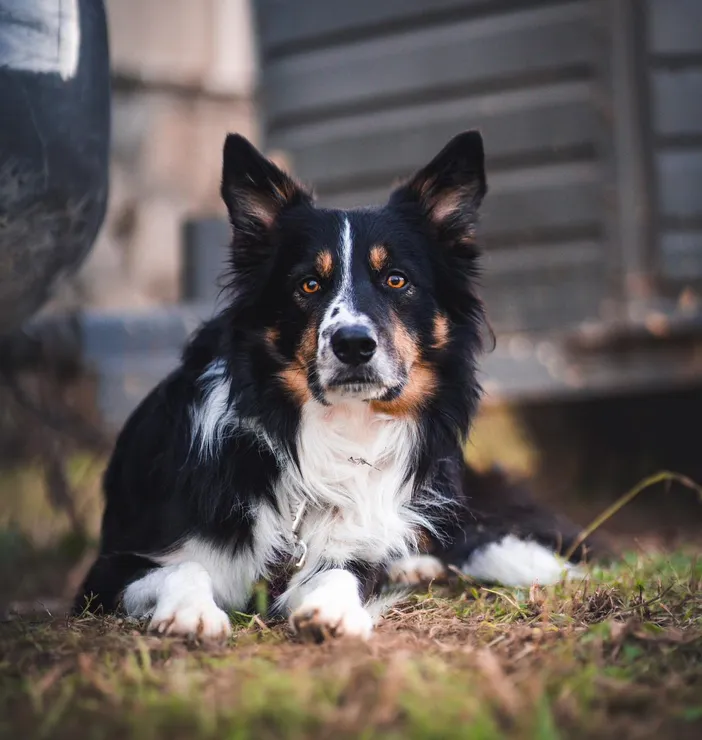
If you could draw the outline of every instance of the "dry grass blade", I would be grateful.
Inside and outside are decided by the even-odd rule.
[[[563,557],[568,561],[581,544],[607,521],[625,506],[645,490],[661,482],[676,482],[696,492],[702,502],[702,487],[690,478],[681,474],[669,471],[661,471],[642,480],[601,513],[586,527],[580,533]]]

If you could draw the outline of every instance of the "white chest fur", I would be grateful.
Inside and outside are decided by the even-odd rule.
[[[356,558],[371,562],[405,554],[414,547],[417,525],[423,524],[423,517],[410,506],[413,481],[408,476],[416,449],[417,429],[412,421],[375,413],[366,402],[353,401],[328,407],[312,401],[303,406],[298,445],[299,470],[289,465],[281,477],[276,491],[282,508],[302,498],[307,504],[300,532],[308,547],[308,567],[313,568],[322,560],[334,565],[341,565]]]

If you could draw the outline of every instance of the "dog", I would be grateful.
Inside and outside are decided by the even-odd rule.
[[[343,211],[316,207],[311,192],[268,160],[242,136],[229,134],[224,145],[221,192],[233,229],[225,308],[201,327],[185,349],[180,365],[148,395],[125,423],[104,477],[105,506],[99,554],[75,600],[75,612],[124,610],[133,617],[150,619],[149,628],[160,634],[226,639],[231,629],[227,611],[247,608],[255,582],[266,578],[275,594],[274,612],[286,616],[300,639],[316,641],[335,636],[370,637],[389,584],[411,585],[445,576],[451,566],[474,578],[510,585],[545,584],[576,573],[585,548],[576,547],[568,563],[556,551],[576,542],[577,529],[531,503],[527,492],[498,472],[478,473],[465,462],[462,450],[481,395],[476,372],[487,320],[478,292],[479,256],[476,235],[479,207],[487,191],[482,136],[473,130],[454,137],[429,164],[394,189],[384,206]]]

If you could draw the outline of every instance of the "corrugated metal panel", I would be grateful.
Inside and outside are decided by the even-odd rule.
[[[490,192],[484,207],[483,227],[488,254],[485,296],[494,325],[499,331],[555,328],[597,318],[608,288],[603,246],[606,228],[601,145],[604,127],[596,101],[596,69],[607,43],[598,30],[591,0],[528,3],[491,0],[378,0],[350,3],[343,0],[311,0],[300,13],[297,4],[271,0],[257,2],[262,51],[267,145],[286,151],[298,176],[315,185],[321,203],[345,208],[384,201],[392,183],[427,162],[456,132],[478,126],[485,134]]]
[[[662,276],[677,285],[702,280],[702,3],[697,0],[648,0],[648,33],[647,46],[648,72],[650,76],[653,129],[655,146],[654,167],[656,178],[659,261]]]
[[[263,50],[267,57],[299,45],[306,49],[329,42],[330,37],[351,37],[360,32],[366,34],[386,34],[388,30],[422,25],[437,17],[445,19],[447,13],[454,11],[464,12],[474,6],[485,5],[486,0],[386,0],[356,0],[352,3],[338,2],[326,0],[305,0],[305,18],[300,23],[300,4],[287,0],[258,0],[259,16]]]
[[[399,175],[404,175],[426,163],[449,138],[465,128],[479,124],[483,131],[491,168],[538,160],[562,160],[573,154],[586,157],[593,154],[596,115],[591,103],[592,90],[587,82],[545,84],[535,88],[422,103],[396,109],[349,114],[331,121],[286,127],[275,133],[276,144],[286,149],[296,162],[298,174],[326,192],[360,181],[385,183]]]
[[[653,53],[670,53],[674,54],[702,52],[702,35],[699,31],[702,27],[702,4],[697,0],[649,0],[649,14],[650,46]]]
[[[266,113],[272,126],[285,118],[296,119],[343,106],[386,106],[389,101],[407,96],[417,99],[428,94],[435,97],[438,90],[456,86],[485,85],[504,78],[557,71],[558,67],[583,68],[591,58],[594,48],[583,24],[588,3],[578,2],[552,8],[532,10],[439,25],[368,40],[361,40],[277,58],[268,63],[266,73]]]
[[[698,65],[682,69],[658,69],[653,72],[653,95],[655,103],[654,116],[655,131],[662,137],[702,135],[702,63]]]

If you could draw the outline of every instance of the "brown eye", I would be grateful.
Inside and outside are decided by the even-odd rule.
[[[313,294],[317,292],[321,289],[321,286],[317,280],[311,278],[306,280],[301,283],[301,290],[306,294]]]
[[[400,289],[404,288],[407,284],[407,280],[402,274],[398,273],[392,273],[387,276],[386,281],[385,280],[387,286],[394,289]]]

